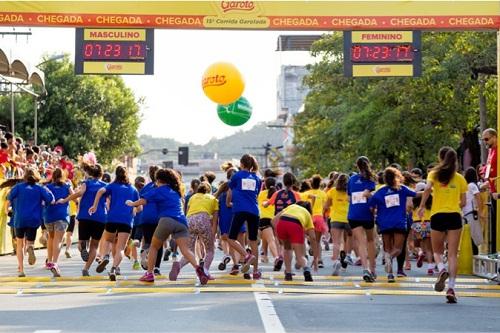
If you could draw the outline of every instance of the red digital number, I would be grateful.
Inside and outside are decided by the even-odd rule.
[[[115,44],[114,46],[113,53],[113,57],[117,58],[120,57],[121,53],[121,45],[119,44]]]
[[[391,54],[391,48],[387,46],[383,46],[382,49],[381,59],[385,60],[389,58]]]
[[[352,47],[352,59],[357,60],[359,60],[361,57],[361,47],[359,46],[356,46]]]
[[[379,59],[379,55],[381,51],[381,47],[377,46],[375,46],[374,48],[373,46],[372,58],[375,59]]]
[[[91,43],[87,43],[86,45],[85,43],[84,56],[87,58],[91,57],[93,53],[93,49],[94,49],[92,44]]]

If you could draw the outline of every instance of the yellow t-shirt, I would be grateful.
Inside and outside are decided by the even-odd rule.
[[[305,230],[314,229],[314,227],[311,214],[308,211],[308,210],[298,205],[294,204],[292,204],[284,209],[282,212],[282,216],[285,216],[293,218],[299,220],[301,224]]]
[[[269,205],[266,209],[263,205],[263,201],[264,202],[268,200],[268,190],[264,190],[259,193],[257,200],[259,200],[258,201],[260,217],[261,219],[265,218],[269,218],[271,219],[274,217],[274,213],[275,209],[274,205]]]
[[[418,216],[418,206],[417,208],[413,210],[413,214],[412,218],[413,222],[430,221],[431,214],[431,210],[427,209],[425,209],[423,218],[421,220]]]
[[[325,204],[327,200],[327,197],[325,192],[319,189],[313,189],[306,192],[304,193],[307,195],[311,195],[315,197],[314,201],[314,205],[312,207],[312,215],[315,216],[323,216],[323,209]],[[309,198],[307,198],[307,202],[308,200],[312,205],[313,203],[313,199]]]
[[[327,197],[331,200],[330,213],[330,218],[332,222],[337,222],[348,223],[347,215],[348,217],[349,198],[346,192],[339,191],[335,188],[331,188],[327,193]]]
[[[186,186],[185,184],[181,182],[180,187],[180,193],[182,198],[184,198],[186,194]]]
[[[309,198],[309,194],[310,190],[305,192],[301,192],[297,193],[299,194],[300,201],[307,201],[311,202],[311,200]]]
[[[199,213],[207,213],[212,216],[218,209],[218,200],[214,196],[210,194],[196,193],[190,197],[188,204],[187,217]]]
[[[460,200],[461,194],[465,194],[468,189],[467,183],[465,179],[461,174],[457,173],[453,176],[449,183],[445,185],[439,182],[435,171],[431,171],[426,180],[433,183],[433,199],[431,211],[431,216],[440,213],[460,213],[461,215]]]
[[[77,214],[77,206],[74,200],[71,200],[69,203],[69,215],[72,216],[76,216]]]

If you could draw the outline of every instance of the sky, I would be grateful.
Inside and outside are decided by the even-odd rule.
[[[151,76],[123,76],[126,83],[133,91],[137,98],[144,97],[146,102],[141,110],[142,120],[138,134],[148,134],[157,137],[168,137],[186,143],[204,144],[214,137],[221,138],[232,134],[239,130],[246,130],[263,121],[271,121],[276,119],[277,83],[280,67],[284,65],[304,65],[313,61],[307,52],[276,52],[278,36],[284,34],[301,34],[294,32],[259,31],[197,30],[157,30],[155,32],[155,74]],[[230,62],[238,68],[245,80],[245,90],[243,94],[249,101],[253,108],[252,118],[245,125],[238,127],[233,127],[223,124],[217,117],[216,104],[205,96],[201,87],[201,78],[207,66],[218,61]],[[67,28],[31,28],[32,37],[19,37],[16,43],[12,37],[0,37],[0,49],[11,48],[26,61],[35,64],[40,62],[44,54],[54,54],[69,53],[74,60],[75,30]],[[16,28],[17,31],[28,31],[28,28]],[[2,28],[0,31],[12,31],[12,28]]]

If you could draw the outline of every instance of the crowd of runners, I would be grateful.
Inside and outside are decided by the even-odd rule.
[[[83,157],[78,167],[68,164],[59,152],[52,153],[59,157],[44,165],[43,152],[27,148],[24,153],[14,141],[5,142],[7,159],[13,163],[20,154],[25,165],[21,180],[5,182],[7,203],[5,209],[14,231],[19,277],[24,277],[24,258],[26,253],[30,266],[36,263],[34,244],[38,228],[42,226],[47,236],[47,254],[45,266],[56,278],[62,275],[58,260],[62,247],[70,258],[71,235],[64,241],[65,234],[72,232],[76,221],[78,226],[78,249],[83,261],[82,276],[90,276],[93,263],[97,273],[108,272],[110,280],[115,281],[125,255],[132,260],[133,269],[145,271],[140,281],[153,282],[160,274],[161,262],[171,257],[173,261],[168,277],[175,282],[185,265],[191,264],[202,285],[214,279],[212,264],[217,247],[224,252],[223,260],[216,266],[218,270],[256,280],[263,276],[258,264],[272,262],[274,271],[284,271],[284,280],[291,281],[294,277],[294,270],[302,270],[305,281],[313,281],[313,273],[319,269],[331,269],[331,275],[346,275],[349,265],[362,265],[362,279],[369,283],[377,281],[377,257],[382,262],[388,282],[395,282],[396,277],[405,277],[413,255],[419,268],[426,264],[428,276],[436,276],[435,291],[442,292],[448,279],[447,301],[456,303],[455,287],[459,241],[464,220],[470,225],[475,246],[483,244],[481,219],[485,213],[486,202],[481,199],[481,191],[489,191],[494,199],[498,199],[494,185],[496,176],[496,131],[489,129],[483,133],[483,139],[491,151],[486,168],[458,170],[457,152],[448,146],[439,150],[436,161],[423,170],[416,168],[405,170],[396,163],[379,172],[374,171],[368,158],[361,155],[355,162],[356,170],[350,173],[332,172],[326,177],[318,175],[300,181],[290,172],[281,175],[271,170],[260,171],[257,160],[248,154],[242,156],[238,166],[227,162],[222,166],[227,178],[217,183],[213,172],[208,172],[191,181],[190,186],[184,185],[181,174],[173,169],[150,166],[148,178],[140,176],[131,181],[124,167],[118,166],[113,177],[105,174],[93,155]],[[332,251],[331,258],[325,258],[322,251]],[[85,174],[80,177],[73,175],[80,168]]]

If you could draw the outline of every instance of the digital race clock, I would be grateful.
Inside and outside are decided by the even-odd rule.
[[[137,42],[117,41],[113,42],[101,41],[88,41],[83,43],[82,51],[84,60],[144,60],[146,56],[146,52],[147,46],[145,42]]]
[[[386,45],[380,44],[382,45],[352,45],[350,56],[352,62],[362,62],[366,63],[373,62],[412,62],[414,58],[414,50],[410,44],[402,45],[396,45],[392,44]]]

